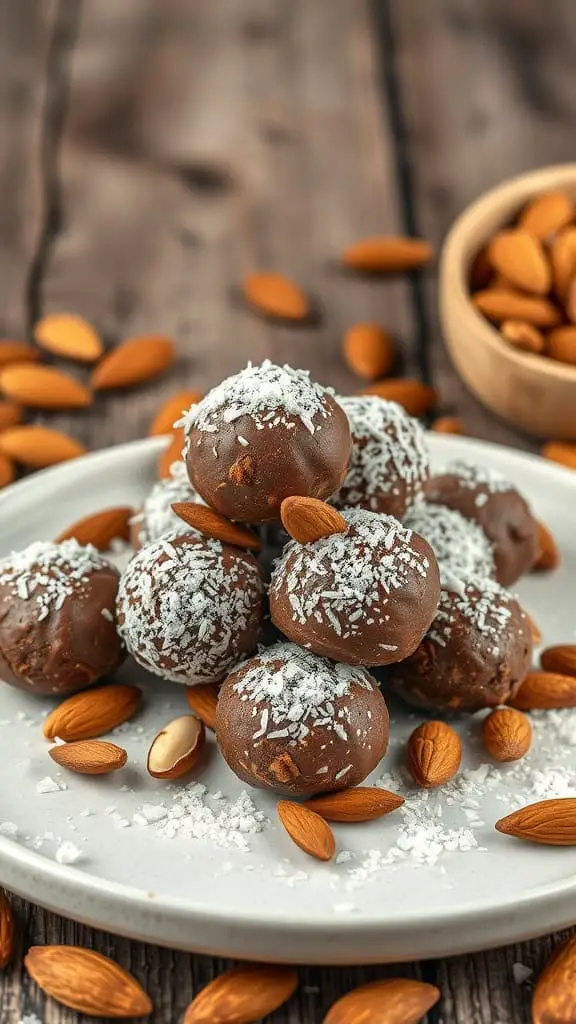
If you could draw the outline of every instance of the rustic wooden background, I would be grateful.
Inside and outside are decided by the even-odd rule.
[[[144,331],[165,331],[179,342],[180,363],[160,386],[100,400],[89,413],[57,421],[93,448],[143,435],[160,398],[183,382],[205,388],[250,358],[269,356],[307,366],[341,389],[353,383],[337,353],[342,330],[357,319],[378,319],[402,340],[406,369],[435,382],[447,409],[462,416],[471,434],[527,447],[528,443],[481,409],[454,376],[437,333],[434,278],[376,283],[345,278],[333,262],[344,245],[367,232],[412,232],[439,243],[452,219],[476,194],[517,171],[576,157],[576,3],[568,0],[161,0],[0,0],[0,332],[7,337],[23,337],[38,316],[47,311],[78,311],[114,340]],[[551,946],[544,940],[497,951],[401,968],[440,986],[443,998],[427,1024],[523,1024],[529,1020],[530,985],[515,985],[511,965],[520,961],[538,972]],[[191,995],[223,966],[215,960],[166,951],[106,936],[19,902],[24,944],[58,942],[87,944],[115,956],[143,981],[156,1003],[153,1024],[177,1024]],[[262,323],[238,306],[234,291],[244,272],[256,267],[283,270],[310,288],[326,312],[319,329],[297,331]],[[393,969],[303,970],[303,986],[291,1005],[270,1018],[277,1024],[317,1024],[335,997],[354,985]],[[80,1017],[47,1003],[22,972],[19,958],[0,981],[0,1022],[17,1024],[32,1013],[47,1024],[70,1024]]]

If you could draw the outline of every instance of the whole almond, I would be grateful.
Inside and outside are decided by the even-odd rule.
[[[563,466],[572,469],[576,469],[576,443],[552,441],[547,443],[542,447],[541,452],[542,456]],[[1,440],[2,435],[0,435],[0,444]]]
[[[453,728],[443,721],[430,721],[424,723],[415,729],[408,740],[407,753],[407,766],[415,781],[422,787],[429,788],[444,784],[454,776],[460,767],[462,755],[462,748],[460,738]]]
[[[0,970],[4,970],[8,965],[12,959],[14,951],[15,939],[15,918],[12,906],[3,890],[0,890]]]
[[[437,393],[433,388],[416,379],[408,378],[388,378],[380,381],[376,381],[362,390],[360,394],[373,394],[387,400],[397,402],[411,415],[417,417],[426,414],[437,402]]]
[[[216,723],[216,716],[219,688],[217,684],[200,684],[195,686],[186,686],[185,691],[186,697],[188,704],[193,712],[203,723],[208,728],[214,731]]]
[[[58,356],[84,363],[94,363],[101,357],[104,347],[101,339],[93,327],[83,318],[77,315],[63,313],[61,314],[48,314],[36,322],[33,329],[34,338],[40,347]]]
[[[110,742],[91,739],[59,744],[49,749],[48,753],[53,760],[61,766],[79,774],[94,775],[104,775],[120,769],[125,766],[127,759],[127,752],[122,748]]]
[[[232,522],[217,512],[196,502],[177,502],[172,505],[173,512],[184,522],[204,535],[219,540],[223,543],[255,551],[259,550],[261,546],[261,541],[255,533],[242,525]]]
[[[576,227],[568,227],[563,231],[559,232],[553,240],[550,252],[554,290],[560,300],[565,301],[569,285],[576,273]]]
[[[345,361],[354,374],[362,378],[372,381],[384,376],[390,371],[395,359],[395,345],[389,333],[377,323],[359,323],[349,328],[344,338],[343,345],[343,354]]]
[[[576,209],[573,199],[565,193],[560,191],[551,191],[539,195],[525,206],[518,220],[519,226],[534,236],[540,239],[546,239],[566,226],[576,217]]]
[[[576,707],[576,678],[566,675],[544,671],[533,671],[527,675],[516,695],[509,702],[512,707],[525,711],[541,709],[556,709]]]
[[[277,810],[281,823],[292,840],[299,848],[309,855],[321,861],[330,861],[334,856],[336,847],[334,836],[330,827],[321,816],[302,804],[286,800],[280,800],[277,805]]]
[[[192,715],[185,715],[171,721],[156,736],[149,750],[147,764],[148,773],[157,779],[172,779],[179,778],[190,772],[200,758],[205,742],[205,730],[202,721]]]
[[[131,718],[138,708],[141,700],[141,690],[135,686],[124,684],[110,684],[73,695],[56,707],[46,718],[43,729],[44,735],[47,739],[53,740],[57,738],[68,742],[101,736]]]
[[[383,236],[364,237],[348,247],[342,254],[342,262],[348,268],[357,271],[395,273],[419,269],[429,263],[434,253],[433,247],[424,239],[402,236]]]
[[[482,723],[482,739],[485,747],[494,760],[505,763],[516,761],[524,757],[530,748],[532,741],[532,726],[526,715],[516,709],[510,708],[498,708],[489,713]]]
[[[58,410],[84,408],[92,403],[92,395],[89,389],[73,378],[51,367],[30,363],[14,363],[0,370],[0,389],[9,398],[25,407],[48,410]]]
[[[255,310],[270,318],[292,321],[301,321],[307,318],[310,312],[309,302],[306,296],[296,283],[281,274],[268,272],[254,272],[249,274],[244,278],[242,287],[244,296],[249,305]]]
[[[175,345],[170,339],[157,335],[150,335],[131,338],[123,342],[105,356],[92,372],[91,385],[94,390],[104,390],[124,388],[143,383],[158,377],[172,365],[175,359]]]
[[[435,432],[446,434],[466,436],[466,430],[462,421],[459,417],[451,416],[443,416],[435,419],[431,426],[431,430]]]
[[[522,808],[496,822],[496,830],[502,833],[543,845],[568,846],[576,845],[576,798],[559,798],[541,801]]]
[[[10,459],[0,451],[0,488],[4,487],[13,482],[15,478],[16,474],[14,465]]]
[[[572,365],[576,365],[576,325],[568,325],[555,328],[547,335],[546,342],[546,347],[547,355],[556,360],[562,362]]]
[[[347,522],[339,512],[319,499],[296,496],[292,496],[284,499],[281,504],[280,513],[282,524],[292,538],[302,544],[312,543],[320,539],[334,534],[347,532]]]
[[[505,320],[501,325],[500,331],[503,337],[513,346],[522,350],[536,354],[542,354],[546,345],[544,336],[540,330],[532,324],[524,321],[516,320]]]
[[[413,979],[394,979],[371,982],[352,990],[335,1003],[324,1018],[323,1024],[419,1024],[427,1013],[440,999],[440,992],[435,986]]]
[[[54,945],[30,948],[24,960],[26,970],[41,990],[65,1006],[88,1015],[110,1018],[140,1017],[151,1013],[153,1008],[150,998],[130,974],[109,958],[91,950],[78,947]]]
[[[184,428],[177,428],[172,432],[172,437],[169,444],[162,452],[159,458],[157,470],[159,479],[167,479],[170,475],[170,469],[173,463],[182,461],[182,453],[185,443]]]
[[[576,975],[576,936],[573,936],[556,948],[538,979],[535,988],[532,1001],[532,1024],[572,1024],[576,1019],[576,986],[574,982]]]
[[[7,340],[0,340],[0,368],[13,363],[36,362],[40,356],[39,350],[24,342]]]
[[[557,568],[560,562],[560,556],[556,542],[551,532],[543,522],[539,522],[539,532],[538,537],[539,553],[532,570],[539,571],[549,571]]]
[[[305,806],[314,811],[326,820],[336,822],[363,822],[377,819],[399,808],[404,802],[404,798],[386,790],[375,787],[359,787],[310,798],[306,801]]]
[[[79,442],[63,433],[40,425],[25,425],[10,428],[0,432],[0,451],[7,457],[28,468],[39,469],[58,464],[78,457],[86,453],[87,449]]]
[[[148,432],[148,436],[157,436],[167,434],[172,434],[175,422],[181,418],[182,414],[194,404],[198,403],[202,398],[200,391],[190,390],[186,390],[173,395],[164,402],[156,414],[151,424]]]
[[[112,541],[116,539],[128,541],[130,533],[130,520],[135,511],[129,507],[117,507],[102,510],[79,520],[60,533],[56,539],[56,544],[72,537],[83,545],[91,544],[99,550],[104,551],[108,550]]]
[[[471,292],[483,290],[489,286],[493,277],[493,269],[487,257],[487,246],[484,246],[476,255],[473,260],[470,270],[469,284]]]
[[[24,418],[24,410],[22,406],[7,400],[0,400],[0,433],[4,430],[21,424]]]
[[[520,229],[511,229],[498,232],[492,239],[488,247],[488,258],[495,270],[503,274],[514,285],[528,292],[545,296],[550,289],[552,281],[551,269],[540,241],[527,231]]]
[[[526,321],[540,327],[549,328],[556,326],[561,322],[562,317],[559,309],[547,299],[531,295],[527,295],[504,288],[489,288],[472,295],[472,301],[475,306],[485,317],[497,323],[507,320],[517,320]]]
[[[542,653],[540,657],[542,668],[546,671],[566,676],[576,677],[576,645],[570,644],[557,645],[546,648]]]
[[[183,1024],[252,1024],[271,1014],[291,998],[298,985],[298,976],[295,967],[247,964],[230,969],[213,980],[194,997],[186,1012]]]

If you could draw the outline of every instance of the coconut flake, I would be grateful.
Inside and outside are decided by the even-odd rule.
[[[458,578],[473,575],[488,577],[492,575],[495,567],[492,546],[481,527],[474,521],[466,518],[456,511],[441,505],[428,504],[424,501],[417,501],[408,512],[404,521],[406,527],[413,530],[425,538],[433,549],[440,566],[441,574],[447,572]]]

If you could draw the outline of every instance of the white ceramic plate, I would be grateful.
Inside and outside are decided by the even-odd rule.
[[[426,798],[408,793],[426,836],[432,822],[447,828],[455,844],[471,824],[474,849],[441,852],[434,864],[430,841],[424,841],[425,863],[396,843],[408,818],[400,812],[367,826],[336,826],[338,847],[347,854],[332,866],[315,863],[294,847],[276,823],[247,838],[250,850],[219,848],[209,841],[158,837],[156,824],[138,825],[132,818],[142,804],[171,804],[165,785],[148,777],[144,769],[148,741],[167,720],[187,710],[181,687],[145,680],[136,666],[126,665],[122,677],[143,684],[147,692],[146,708],[118,740],[129,750],[128,768],[113,776],[96,779],[60,773],[47,755],[40,722],[51,704],[0,686],[0,737],[3,770],[0,797],[0,883],[57,912],[121,934],[185,949],[280,961],[354,963],[447,955],[514,941],[572,924],[576,919],[576,887],[573,850],[528,846],[494,832],[493,822],[514,807],[543,795],[576,793],[576,712],[555,712],[549,721],[538,720],[539,749],[522,768],[481,770],[476,775],[464,774],[464,787]],[[40,538],[51,538],[77,517],[111,504],[137,504],[153,482],[155,460],[163,440],[150,440],[117,447],[37,475],[0,494],[0,555]],[[436,465],[459,456],[500,469],[522,488],[559,540],[563,567],[551,577],[533,576],[521,582],[520,595],[550,642],[575,640],[576,537],[574,533],[576,475],[528,456],[479,442],[432,436],[430,441]],[[225,799],[208,803],[223,806],[243,789],[212,748],[201,779],[210,791],[222,790]],[[404,738],[414,726],[415,716],[401,709],[395,713],[394,745],[373,781],[400,762]],[[463,722],[467,769],[476,770],[484,759],[477,740],[478,720]],[[83,852],[75,867],[56,862],[54,853],[67,840]],[[66,790],[39,795],[36,786],[46,775],[67,784]],[[274,821],[274,798],[254,790],[254,803]]]

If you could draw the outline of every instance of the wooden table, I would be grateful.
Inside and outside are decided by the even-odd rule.
[[[346,278],[334,266],[341,248],[365,233],[412,232],[439,243],[452,219],[475,195],[509,175],[534,166],[574,159],[576,120],[573,71],[576,54],[576,4],[571,0],[296,0],[0,0],[0,329],[4,336],[23,337],[41,313],[64,310],[82,312],[113,340],[143,332],[165,331],[179,342],[179,365],[160,385],[98,401],[89,414],[55,420],[93,448],[143,436],[161,397],[184,382],[204,389],[248,360],[267,357],[308,367],[340,390],[355,384],[339,357],[339,341],[346,326],[362,318],[382,321],[402,342],[405,369],[437,384],[446,410],[462,416],[471,434],[522,446],[530,445],[481,408],[454,375],[438,335],[434,280],[368,281]],[[443,1000],[428,1018],[436,1024],[521,1024],[528,1021],[530,988],[513,983],[512,965],[519,961],[538,971],[551,946],[544,940],[483,954],[411,965],[400,969],[439,985]],[[115,939],[21,903],[22,943],[64,942],[86,944],[116,957],[143,981],[155,1001],[154,1024],[176,1024],[193,992],[222,968],[221,962]],[[244,272],[257,267],[286,271],[310,289],[325,310],[320,328],[297,331],[264,323],[241,308],[234,294]],[[303,970],[299,996],[272,1019],[279,1024],[316,1024],[338,993],[399,968]],[[0,981],[0,1021],[14,1024],[32,1012],[48,1024],[67,1024],[80,1018],[45,1001],[22,972],[20,955]]]

